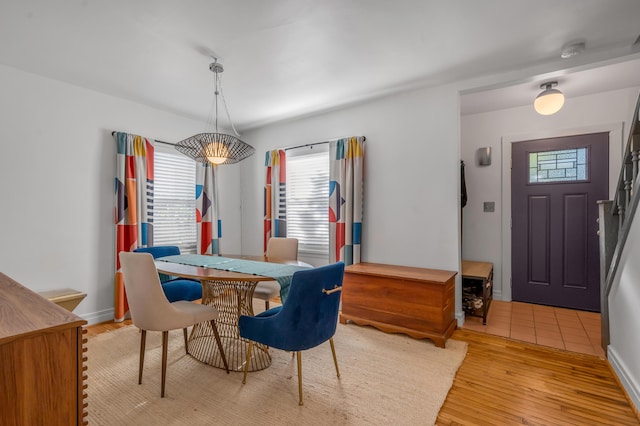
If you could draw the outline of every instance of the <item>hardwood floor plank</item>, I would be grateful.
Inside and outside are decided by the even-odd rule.
[[[132,324],[132,320],[125,320],[125,321],[117,323],[110,321],[89,326],[85,327],[86,331],[87,329],[86,337],[90,337],[106,332],[112,331],[122,327],[124,327]]]
[[[554,391],[546,392],[542,389],[535,389],[520,385],[514,385],[499,378],[501,385],[485,386],[478,382],[472,383],[461,381],[457,386],[458,395],[452,390],[449,395],[453,397],[464,396],[464,405],[475,404],[483,404],[487,399],[486,395],[490,394],[495,396],[490,409],[500,411],[513,411],[522,415],[526,414],[527,420],[532,420],[537,412],[543,412],[556,423],[561,423],[570,419],[588,418],[594,415],[599,416],[605,416],[613,420],[613,424],[623,422],[627,415],[620,415],[623,409],[628,408],[624,402],[600,398],[596,395],[585,393],[581,394],[573,389],[568,389],[563,392]],[[510,380],[527,381],[522,376]],[[584,401],[592,401],[590,405]]]
[[[437,425],[503,425],[516,424],[539,425],[564,425],[568,424],[585,425],[640,425],[639,421],[619,385],[610,370],[606,361],[594,356],[579,354],[507,339],[459,328],[452,338],[469,343],[467,355],[455,378],[454,383],[438,416]]]

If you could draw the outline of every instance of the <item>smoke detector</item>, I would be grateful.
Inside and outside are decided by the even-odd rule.
[[[585,50],[585,41],[577,41],[575,42],[571,42],[562,47],[561,52],[561,58],[565,59],[573,57],[581,53]]]

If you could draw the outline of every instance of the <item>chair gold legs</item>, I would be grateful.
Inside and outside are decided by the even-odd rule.
[[[302,369],[301,352],[299,351],[295,353],[297,356],[298,381],[299,393],[299,405],[303,405],[302,390]],[[247,351],[247,355],[244,370],[244,374],[242,383],[246,385],[246,379],[247,375],[253,347],[254,341],[249,340]]]
[[[216,320],[212,320],[210,321],[212,328],[213,332],[223,361],[227,374],[229,374],[229,368],[226,357],[225,353],[215,321]]]
[[[248,343],[246,362],[245,362],[243,379],[242,383],[246,385],[246,379],[248,371],[253,345],[253,341],[249,340],[249,345]]]
[[[330,338],[330,343],[334,361],[335,366],[338,379],[339,377],[340,379],[340,373],[339,371],[337,359],[335,349],[333,338]]]
[[[295,355],[297,359],[298,384],[299,392],[299,405],[302,406],[303,404],[302,381],[302,354],[301,350],[296,352],[292,352],[292,357]],[[245,362],[243,379],[242,383],[246,385],[246,381],[248,369],[254,342],[250,340],[249,341],[247,352],[246,362]],[[329,339],[330,342],[333,358],[337,376],[340,379],[340,375],[333,337]]]
[[[162,362],[161,385],[161,397],[164,397],[165,392],[166,372],[167,357],[168,343],[168,331],[162,331]]]
[[[146,330],[141,330],[140,352],[139,363],[139,382],[137,383],[141,384],[142,382],[142,377],[144,361],[144,357],[146,340]]]
[[[301,351],[297,351],[299,352],[296,352],[297,358],[298,379],[299,391],[299,405],[301,406],[303,405],[302,388],[302,366]]]
[[[302,385],[302,362],[301,351],[296,352],[297,360],[298,376],[299,398],[299,405],[303,406]],[[339,379],[340,375],[333,338],[329,338],[333,357],[334,363],[336,370],[337,376]]]
[[[188,341],[187,328],[183,328],[183,332],[185,345],[185,351],[187,355],[189,354]]]

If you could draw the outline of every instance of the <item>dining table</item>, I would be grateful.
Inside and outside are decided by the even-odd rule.
[[[281,288],[281,301],[286,300],[292,276],[297,271],[313,267],[305,262],[264,256],[236,255],[207,255],[183,254],[174,256],[168,256],[156,259],[155,264],[159,273],[170,276],[200,280],[203,289],[201,303],[217,307],[219,314],[216,323],[230,371],[243,372],[246,361],[246,355],[249,341],[239,335],[238,320],[241,315],[253,316],[253,293],[258,282],[277,280]],[[209,322],[194,324],[189,336],[188,353],[195,358],[207,364],[221,369],[225,367]],[[249,362],[249,371],[257,371],[268,367],[271,363],[269,348],[265,345],[255,343]]]

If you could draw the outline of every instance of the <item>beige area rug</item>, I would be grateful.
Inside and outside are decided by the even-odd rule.
[[[334,338],[341,377],[336,376],[329,342],[302,353],[304,406],[298,406],[298,394],[296,362],[290,353],[271,349],[273,363],[265,370],[249,373],[246,385],[242,384],[242,373],[230,373],[204,364],[185,354],[182,331],[170,332],[166,391],[165,398],[160,398],[161,332],[148,332],[143,385],[137,385],[140,335],[137,328],[131,326],[88,338],[88,419],[90,425],[286,425],[358,425],[363,424],[392,425],[428,425],[433,424],[451,386],[456,372],[466,354],[466,343],[449,339],[445,349],[437,348],[430,340],[416,340],[403,335],[387,334],[370,327],[339,324]]]

